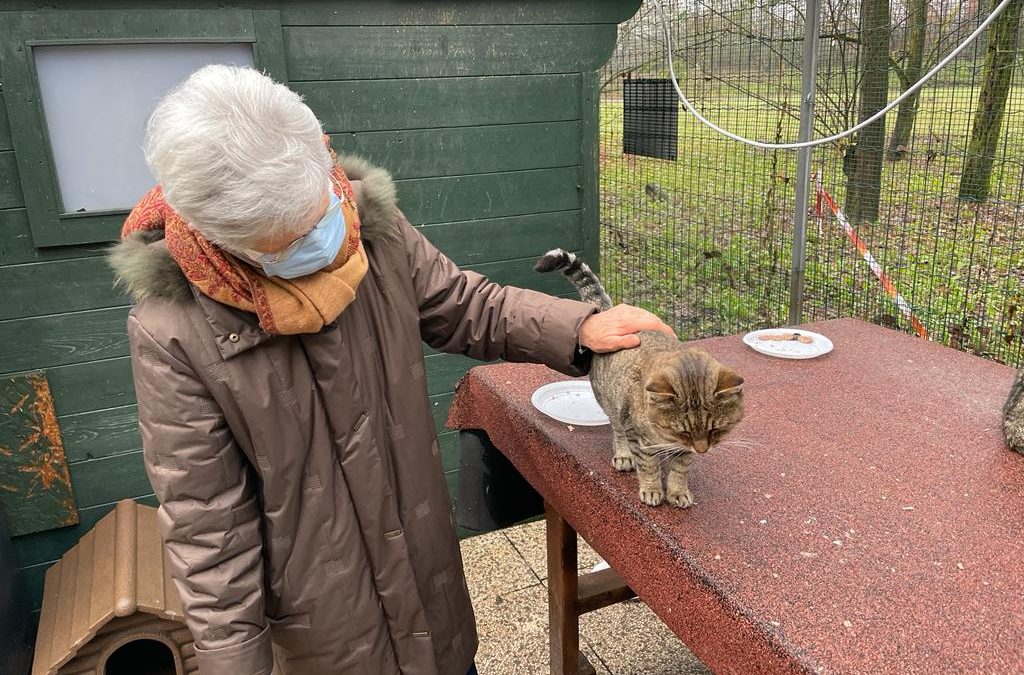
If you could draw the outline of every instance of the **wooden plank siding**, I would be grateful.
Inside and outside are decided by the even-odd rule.
[[[0,152],[9,151],[13,149],[10,130],[6,108],[2,101],[2,86],[0,86]]]
[[[90,2],[11,0],[6,11],[32,10],[41,7],[111,10],[112,15],[144,9],[203,9],[217,6],[280,10],[284,62],[276,67],[319,117],[338,152],[359,154],[393,172],[403,212],[428,238],[460,265],[496,280],[568,297],[574,291],[560,275],[537,275],[532,269],[536,257],[553,247],[592,252],[597,242],[596,137],[597,108],[593,75],[613,49],[617,24],[632,15],[640,0],[569,0],[504,3],[473,1],[408,3],[397,0],[286,3],[267,0],[219,3],[162,0]],[[125,328],[129,299],[112,287],[112,275],[103,258],[107,243],[41,248],[33,245],[6,108],[0,95],[0,288],[0,375],[44,369],[50,382],[81,518],[80,525],[15,538],[14,545],[23,592],[38,610],[45,571],[124,496],[155,504],[143,467]],[[428,393],[446,475],[454,494],[459,464],[456,433],[443,429],[455,384],[473,362],[465,356],[437,354],[427,348]]]
[[[576,26],[518,25],[443,26],[290,26],[283,31],[290,81],[295,82],[306,81],[411,78],[425,78],[590,72],[599,68],[603,60],[599,49],[580,49],[581,44],[597,46],[615,40],[616,25],[589,24]]]

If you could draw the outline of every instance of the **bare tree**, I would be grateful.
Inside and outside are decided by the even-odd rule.
[[[852,126],[855,122],[857,98],[856,94],[860,79],[860,72],[858,66],[860,54],[860,40],[857,29],[859,9],[853,0],[827,0],[821,10],[822,14],[819,80],[815,106],[815,127],[819,134],[826,135],[837,133]]]
[[[887,102],[890,59],[889,47],[891,32],[889,0],[861,0],[860,11],[860,57],[859,120],[864,121],[883,108]],[[847,150],[850,155],[845,211],[853,222],[876,221],[879,211],[885,139],[885,121],[884,116],[858,133],[856,145]]]
[[[928,0],[907,0],[907,34],[905,50],[905,60],[901,67],[900,60],[894,60],[894,71],[900,80],[901,90],[905,91],[917,82],[922,74],[925,47],[926,27],[929,4]],[[899,160],[905,155],[908,148],[916,117],[920,90],[911,95],[900,104],[895,125],[891,135],[888,150],[889,160]]]
[[[1014,66],[1017,56],[1017,44],[1021,11],[1024,0],[1014,0],[989,28],[988,42],[983,71],[983,80],[980,90],[964,169],[959,188],[959,197],[966,200],[981,201],[988,197],[996,147],[1001,134],[1002,124]],[[998,4],[998,0],[993,0],[993,7]]]
[[[601,92],[616,86],[621,78],[640,73],[655,65],[667,67],[665,60],[666,46],[664,42],[658,15],[653,2],[644,2],[634,16],[619,27],[616,48],[602,72]]]

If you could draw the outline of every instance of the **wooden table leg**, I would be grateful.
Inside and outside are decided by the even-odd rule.
[[[577,604],[578,583],[577,570],[578,565],[576,531],[545,501],[549,606],[550,675],[594,675],[595,670],[579,649],[579,616]]]

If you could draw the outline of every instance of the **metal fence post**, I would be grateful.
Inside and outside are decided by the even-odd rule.
[[[801,323],[803,318],[804,282],[805,278],[808,204],[813,147],[798,149],[798,159],[795,196],[795,213],[790,282],[789,322],[792,326]],[[799,141],[811,140],[814,132],[814,101],[818,63],[819,15],[818,0],[807,0],[806,7],[803,46]]]

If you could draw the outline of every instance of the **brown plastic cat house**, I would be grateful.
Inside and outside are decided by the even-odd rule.
[[[192,635],[184,623],[180,597],[164,566],[164,550],[156,519],[156,509],[125,499],[47,571],[32,675],[186,675],[198,673]]]

